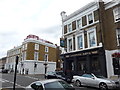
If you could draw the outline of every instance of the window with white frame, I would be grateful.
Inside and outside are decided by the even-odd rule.
[[[82,20],[80,19],[78,20],[77,21],[77,28],[81,28],[82,26]]]
[[[88,24],[94,23],[93,22],[93,16],[91,12],[88,16]]]
[[[116,22],[120,21],[120,7],[118,7],[113,10],[114,16],[115,23]]]
[[[27,43],[24,45],[26,51],[27,48]]]
[[[26,51],[22,53],[22,60],[26,60]]]
[[[83,39],[83,35],[81,34],[77,36],[77,47],[78,51],[79,49],[83,49],[84,40]]]
[[[89,47],[93,47],[97,45],[96,36],[96,29],[94,28],[90,29],[89,29],[87,33],[88,41],[88,45]]]
[[[71,32],[72,30],[72,24],[68,24],[68,32]]]
[[[34,60],[38,60],[39,54],[39,52],[34,52]]]
[[[72,39],[71,37],[69,40],[68,38],[68,48],[67,46],[68,50],[68,51],[72,51],[73,48]]]
[[[118,29],[116,29],[116,33],[117,39],[117,46],[120,46],[120,28]]]
[[[45,54],[44,57],[44,61],[48,61],[48,54]]]
[[[39,44],[35,44],[35,50],[39,50]]]
[[[45,50],[45,52],[48,52],[48,47],[46,45]]]

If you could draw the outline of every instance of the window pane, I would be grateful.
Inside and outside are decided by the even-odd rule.
[[[72,25],[70,23],[68,26],[68,31],[71,32],[72,30]]]
[[[81,28],[82,24],[81,23],[81,19],[80,19],[78,20],[77,21],[77,28]]]
[[[92,13],[88,15],[88,20],[89,24],[93,23],[93,18]]]
[[[78,49],[84,48],[83,47],[83,39],[81,34],[80,37],[79,35],[77,39],[78,43]]]
[[[95,46],[96,42],[95,44],[95,36],[94,32],[90,32],[89,35],[89,41],[90,47],[91,47]]]
[[[118,29],[116,30],[117,40],[117,44],[119,47],[120,43],[120,29]]]
[[[35,44],[35,50],[39,50],[39,44]]]
[[[69,39],[68,44],[69,42],[69,47],[68,45],[69,51],[72,51],[72,39]]]

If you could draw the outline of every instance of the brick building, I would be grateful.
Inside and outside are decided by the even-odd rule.
[[[28,35],[22,44],[23,45],[21,45],[10,50],[8,50],[7,55],[6,69],[13,70],[14,70],[15,66],[16,55],[17,56],[19,56],[18,71],[19,73],[24,74],[44,74],[45,72],[45,65],[47,62],[47,71],[52,71],[56,70],[56,62],[58,61],[59,57],[58,52],[60,52],[60,51],[57,45],[55,45],[52,43],[46,40],[40,39],[38,36],[34,35]],[[57,68],[59,68],[58,66]]]
[[[104,2],[101,0],[100,1],[102,2],[92,2],[83,7],[69,15],[66,15],[66,12],[61,12],[62,20],[62,35],[61,40],[64,40],[61,42],[64,42],[64,53],[61,54],[61,57],[64,62],[64,64],[63,69],[67,76],[68,75],[73,75],[77,74],[80,75],[84,73],[94,73],[100,75],[102,75],[108,77],[120,74],[120,71],[118,70],[117,69],[115,63],[118,65],[117,61],[119,61],[120,43],[120,37],[119,39],[120,31],[120,1],[118,0],[114,1]]]

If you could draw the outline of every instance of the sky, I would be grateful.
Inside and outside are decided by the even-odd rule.
[[[7,56],[7,51],[15,47],[22,45],[22,43],[26,37],[27,36],[30,34],[36,35],[45,40],[47,40],[54,43],[55,44],[59,45],[60,38],[62,35],[62,26],[61,28],[62,23],[60,13],[63,11],[65,11],[67,15],[68,15],[81,8],[92,1],[96,1],[94,0],[0,0],[0,58]]]

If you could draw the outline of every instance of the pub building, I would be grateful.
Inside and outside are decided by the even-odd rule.
[[[63,49],[64,49],[61,55],[61,59],[63,60],[63,70],[66,75],[70,77],[74,75],[81,75],[85,73],[93,73],[97,75],[101,75],[109,78],[109,77],[118,75],[118,73],[116,73],[116,69],[115,65],[117,58],[116,60],[113,56],[114,53],[119,53],[120,46],[119,42],[120,26],[120,12],[118,12],[120,9],[120,4],[118,1],[114,1],[104,2],[101,0],[98,2],[92,2],[81,8],[69,15],[66,15],[66,12],[64,11],[61,12],[62,22],[62,35],[60,39],[60,44]],[[118,61],[117,64],[119,66]]]

